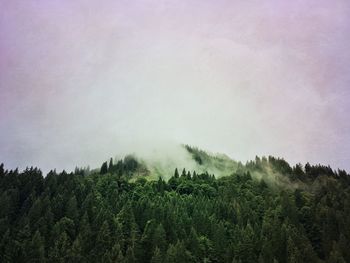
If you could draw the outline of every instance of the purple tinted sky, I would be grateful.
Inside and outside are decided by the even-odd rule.
[[[2,0],[0,6],[0,159],[9,167],[37,165],[43,168],[71,169],[76,165],[96,165],[110,156],[127,152],[150,149],[155,145],[171,142],[193,144],[215,152],[224,152],[236,159],[244,161],[258,155],[270,154],[284,157],[293,163],[300,162],[322,163],[350,170],[350,104],[350,2],[346,0],[272,1],[154,1],[94,1],[90,0],[70,1],[10,1]]]

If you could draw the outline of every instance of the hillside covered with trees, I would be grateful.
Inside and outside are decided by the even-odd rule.
[[[226,157],[216,158],[194,148],[188,148],[198,165],[207,165],[209,161],[218,168],[232,169],[231,175],[218,177],[207,172],[189,171],[180,167],[171,174],[151,180],[146,166],[130,156],[115,163],[111,161],[104,163],[100,169],[92,171],[77,169],[72,173],[51,171],[45,177],[38,168],[28,168],[21,172],[17,170],[5,170],[4,164],[0,165],[0,262],[150,262],[154,263],[191,262],[275,262],[283,263],[296,262],[350,262],[350,175],[341,170],[335,171],[327,166],[306,164],[292,167],[282,159],[271,157],[258,158],[245,164],[229,162],[223,163]]]

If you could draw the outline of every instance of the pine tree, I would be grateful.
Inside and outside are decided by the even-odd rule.
[[[121,247],[125,250],[128,246],[134,246],[136,241],[138,237],[137,236],[138,231],[137,230],[137,223],[136,225],[134,214],[132,210],[131,204],[128,201],[123,207],[117,216],[117,221],[120,232],[121,238],[120,243]]]
[[[106,251],[108,251],[110,247],[111,239],[111,237],[109,225],[107,221],[104,221],[99,231],[96,239],[95,248],[96,254],[98,258],[104,255]]]
[[[69,238],[66,232],[63,232],[57,239],[54,244],[54,246],[50,249],[49,254],[49,262],[65,263],[69,258],[69,252],[71,245]]]
[[[8,229],[2,237],[1,239],[0,246],[0,262],[12,262],[12,258],[14,254],[13,245],[13,240],[11,237],[10,230]]]
[[[295,245],[293,240],[289,237],[287,241],[287,262],[290,263],[302,263],[303,261],[302,255],[300,253],[296,245]]]
[[[80,221],[79,228],[79,234],[81,238],[82,246],[82,250],[84,254],[89,252],[94,243],[91,239],[92,235],[92,233],[91,229],[87,212],[86,211]]]
[[[165,258],[165,262],[170,263],[184,262],[188,262],[190,258],[189,252],[187,251],[186,250],[184,245],[183,242],[178,241],[175,245],[170,244],[167,250],[166,256]]]
[[[338,244],[334,241],[333,243],[332,250],[329,257],[328,262],[331,263],[346,263],[346,262],[341,253],[339,249],[339,248]]]
[[[107,258],[106,262],[114,263],[115,262],[124,262],[124,257],[119,244],[117,242],[112,248],[110,251],[107,251],[107,255],[106,260]]]
[[[30,259],[29,262],[45,262],[45,251],[44,244],[43,240],[39,231],[36,231],[31,241],[29,254],[28,258]]]
[[[38,198],[34,203],[30,209],[28,215],[30,223],[31,226],[34,227],[38,221],[41,216],[43,209],[42,202],[41,198]]]
[[[66,216],[76,222],[78,218],[78,210],[79,212],[77,205],[77,201],[75,195],[73,195],[69,200],[67,204],[66,211]]]
[[[198,238],[198,236],[196,230],[195,230],[192,225],[189,236],[187,239],[187,248],[190,252],[191,251],[195,258],[199,259],[201,255],[200,244]]]
[[[172,244],[170,244],[167,250],[165,260],[168,263],[175,263],[179,262],[177,260],[177,251],[174,245]]]
[[[106,174],[108,171],[108,166],[107,162],[104,162],[101,167],[100,172],[100,174]]]
[[[238,249],[238,257],[246,262],[256,262],[258,258],[255,252],[255,248],[256,248],[254,231],[249,222],[246,227],[242,232],[242,239],[239,244]]]
[[[152,219],[152,220],[147,221],[144,231],[142,235],[141,242],[142,248],[144,252],[143,258],[144,256],[145,260],[145,261],[149,261],[152,255],[153,249],[154,235],[156,227],[157,226],[155,220]]]
[[[177,167],[176,169],[175,167],[174,178],[179,178],[179,173]]]
[[[157,247],[159,248],[161,252],[165,252],[166,246],[166,234],[163,225],[160,223],[155,229],[153,236],[153,247]]]
[[[157,246],[154,251],[153,255],[150,262],[153,263],[162,263],[163,261],[163,259],[161,251]]]
[[[113,162],[113,158],[110,158],[108,169],[109,174],[110,173],[113,173],[114,169]]]
[[[4,169],[4,165],[2,162],[0,165],[0,178],[4,176],[5,173]]]
[[[85,261],[83,249],[82,242],[82,238],[80,234],[79,234],[77,238],[75,240],[72,245],[72,247],[70,250],[70,261],[73,262],[83,262]]]
[[[31,232],[30,228],[28,224],[26,224],[23,228],[19,229],[20,230],[16,233],[14,245],[14,251],[16,251],[15,258],[16,256],[16,261],[25,261],[25,260],[28,256],[28,251],[30,251],[31,236]]]
[[[127,249],[125,256],[124,262],[127,263],[135,263],[136,261],[135,255],[134,252],[134,248],[131,246],[130,245]]]

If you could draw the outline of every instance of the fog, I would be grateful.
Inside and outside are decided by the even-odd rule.
[[[350,112],[349,102],[350,36],[349,1],[314,1],[289,3],[274,1],[248,3],[244,1],[149,1],[104,1],[100,3],[93,1],[1,1],[0,6],[0,72],[0,161],[9,167],[39,166],[46,171],[52,168],[72,170],[76,166],[99,167],[102,162],[111,157],[134,153],[153,160],[172,159],[187,165],[187,156],[178,151],[178,145],[185,143],[213,152],[227,153],[231,158],[244,162],[258,155],[271,155],[283,157],[292,163],[301,162],[321,163],[350,170],[350,125],[347,119]]]

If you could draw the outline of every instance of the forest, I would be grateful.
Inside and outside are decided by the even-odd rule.
[[[217,176],[207,172],[189,171],[182,167],[175,168],[171,175],[150,179],[146,171],[135,176],[136,169],[147,170],[135,158],[127,157],[116,162],[112,159],[102,164],[101,169],[89,170],[76,168],[74,172],[57,172],[53,170],[44,175],[40,169],[33,167],[27,168],[23,171],[7,170],[3,163],[0,167],[0,262],[150,262],[154,263],[191,262],[262,262],[281,263],[304,262],[350,262],[350,175],[344,170],[333,170],[328,166],[307,164],[290,166],[285,160],[269,156],[256,159],[237,166],[229,176]],[[196,161],[201,165],[205,160],[200,156],[201,152],[189,149],[194,152]]]

